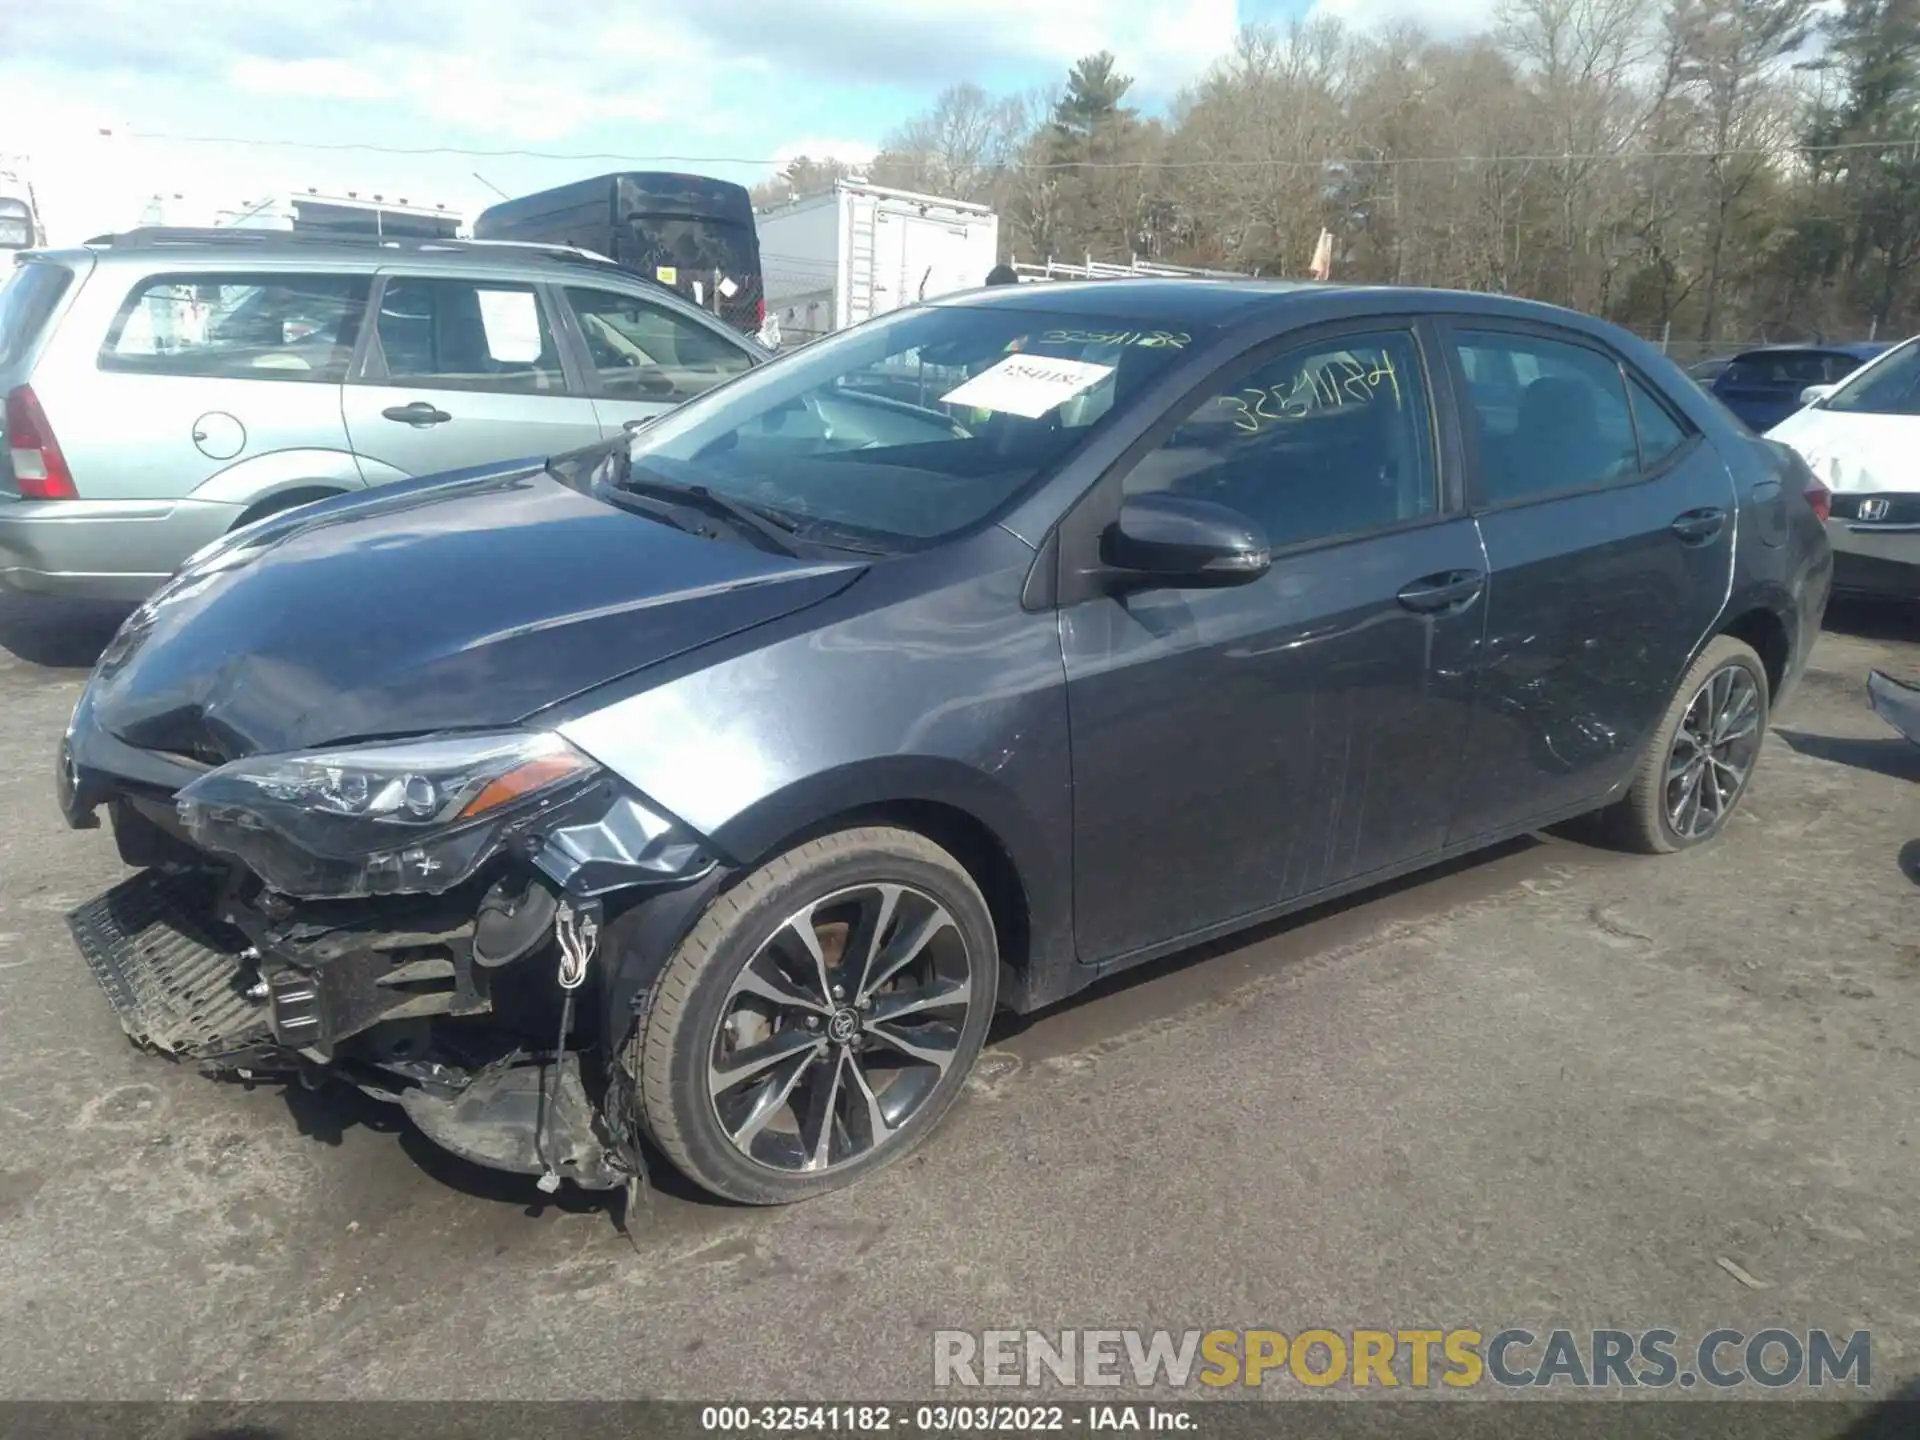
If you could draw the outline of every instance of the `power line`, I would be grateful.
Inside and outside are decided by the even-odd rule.
[[[1749,146],[1582,152],[1526,152],[1513,154],[1356,157],[1292,159],[1278,157],[1170,160],[1162,159],[1014,162],[1002,168],[1024,172],[1091,170],[1320,170],[1338,167],[1359,170],[1424,165],[1468,165],[1734,158],[1742,156],[1803,155],[1914,148],[1913,139],[1887,139],[1809,145]],[[402,147],[360,142],[327,142],[248,137],[127,131],[129,138],[181,143],[336,152],[355,152],[414,157],[448,156],[475,159],[526,159],[573,162],[612,162],[636,165],[735,165],[775,169],[793,157],[638,155],[616,152],[564,152],[513,148],[489,149],[449,146]]]

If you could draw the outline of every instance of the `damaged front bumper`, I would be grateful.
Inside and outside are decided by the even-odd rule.
[[[171,757],[146,757],[132,774],[112,775],[97,762],[126,748],[77,717],[61,755],[61,798],[71,823],[86,824],[95,806],[107,808],[122,858],[145,869],[69,915],[75,941],[129,1036],[138,1044],[218,1072],[342,1081],[403,1108],[430,1140],[473,1163],[596,1189],[618,1188],[641,1169],[629,1081],[609,1050],[608,1005],[632,1002],[603,958],[595,987],[578,989],[586,967],[576,942],[571,970],[560,962],[578,916],[619,916],[705,876],[714,863],[608,775],[551,808],[468,881],[445,891],[302,900],[273,890],[243,863],[194,847],[161,780]]]
[[[496,1001],[512,1001],[524,1015],[541,1013],[531,957],[523,976],[475,962],[472,919],[458,923],[449,915],[363,915],[346,924],[284,901],[278,912],[234,898],[232,883],[210,873],[148,870],[73,911],[68,920],[76,942],[127,1034],[138,1044],[220,1073],[343,1080],[375,1098],[399,1104],[429,1139],[462,1158],[492,1169],[564,1178],[586,1189],[616,1188],[637,1172],[636,1138],[624,1132],[624,1103],[611,1121],[602,1113],[609,1087],[618,1102],[623,1081],[585,1064],[579,1049],[560,1049],[496,1010]],[[357,902],[354,908],[378,912],[392,907]]]

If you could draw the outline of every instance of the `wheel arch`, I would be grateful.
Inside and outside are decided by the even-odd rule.
[[[300,484],[296,483],[255,500],[240,516],[231,528],[236,528],[299,506],[347,493],[340,485],[329,483]]]
[[[1760,657],[1767,678],[1770,704],[1778,701],[1785,684],[1795,645],[1793,610],[1783,595],[1777,599],[1764,593],[1743,597],[1730,606],[1714,634],[1729,636],[1749,645]],[[1714,636],[1702,641],[1701,651]]]
[[[742,811],[710,837],[738,870],[751,870],[771,857],[819,835],[863,824],[888,824],[920,833],[952,854],[971,875],[989,904],[1003,965],[1024,980],[1035,955],[1035,934],[1044,935],[1048,902],[1058,900],[1065,878],[1057,875],[1041,824],[1023,803],[979,771],[960,762],[923,757],[890,757],[833,769],[798,782]]]
[[[608,970],[603,1026],[609,1054],[624,1038],[631,1016],[680,943],[715,897],[779,853],[823,834],[864,825],[890,825],[920,833],[952,854],[978,885],[987,902],[1000,952],[1002,1005],[1028,1010],[1076,987],[1061,982],[1073,962],[1066,874],[1033,815],[979,772],[961,764],[911,757],[892,758],[828,771],[768,796],[707,836],[720,857],[717,867],[695,884],[645,899],[609,926],[609,950],[620,958]]]
[[[947,801],[908,798],[873,803],[832,814],[774,844],[763,859],[825,834],[861,826],[889,826],[921,834],[952,855],[979,887],[993,921],[1002,972],[1018,987],[1031,961],[1031,906],[1026,884],[1004,840],[987,823],[968,810]]]

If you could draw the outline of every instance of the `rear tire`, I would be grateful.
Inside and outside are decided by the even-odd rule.
[[[656,980],[645,1019],[626,1046],[625,1067],[635,1078],[639,1118],[664,1154],[687,1176],[719,1196],[751,1204],[783,1204],[838,1189],[906,1156],[925,1139],[957,1097],[982,1046],[995,1006],[999,959],[989,909],[970,875],[951,855],[916,832],[865,826],[811,840],[771,860],[711,903]]]
[[[1769,684],[1763,663],[1751,647],[1731,636],[1715,636],[1692,665],[1647,744],[1628,794],[1602,814],[1608,837],[1621,847],[1649,854],[1672,853],[1718,837],[1746,795],[1769,721]]]

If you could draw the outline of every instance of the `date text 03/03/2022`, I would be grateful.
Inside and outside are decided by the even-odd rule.
[[[1190,1432],[1198,1428],[1195,1419],[1188,1411],[1147,1404],[979,1404],[868,1405],[774,1404],[705,1406],[701,1412],[701,1429],[724,1434],[755,1434],[803,1432],[959,1434],[1067,1432],[1072,1430]]]

